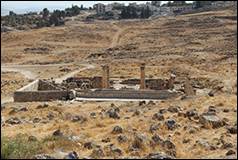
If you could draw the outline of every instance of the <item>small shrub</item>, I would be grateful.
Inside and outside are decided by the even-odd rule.
[[[33,158],[31,157],[35,155],[40,153],[39,152],[42,150],[42,144],[38,141],[28,141],[28,136],[21,134],[13,138],[3,137],[1,135],[1,159],[12,159]]]

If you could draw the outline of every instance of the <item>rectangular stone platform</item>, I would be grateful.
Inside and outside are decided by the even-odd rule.
[[[76,91],[76,97],[83,98],[105,98],[130,99],[166,99],[176,97],[180,95],[178,93],[167,90],[118,90],[108,89],[105,89],[101,90],[90,90],[84,91],[86,90]]]

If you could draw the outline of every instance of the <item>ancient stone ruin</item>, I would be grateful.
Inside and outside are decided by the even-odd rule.
[[[162,79],[146,79],[145,72],[145,63],[141,63],[140,68],[140,79],[133,79],[121,80],[119,84],[124,86],[124,88],[116,88],[115,85],[116,84],[115,80],[110,80],[109,65],[102,65],[102,77],[71,77],[65,80],[60,84],[47,80],[37,80],[18,90],[14,94],[14,101],[17,102],[40,101],[63,100],[70,100],[80,98],[84,98],[91,99],[89,98],[118,99],[148,99],[155,100],[173,98],[185,93],[186,96],[191,96],[195,95],[193,88],[190,84],[187,78],[184,85],[184,93],[174,88],[175,80],[176,76],[173,74],[171,74],[169,79],[166,80]],[[136,86],[137,84],[138,88],[131,88],[131,86]]]

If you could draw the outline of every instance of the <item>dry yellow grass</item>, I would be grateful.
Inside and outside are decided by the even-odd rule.
[[[236,16],[231,10],[223,10],[182,16],[162,18],[154,20],[138,21],[101,22],[97,21],[88,24],[75,21],[69,22],[63,27],[55,27],[29,31],[4,33],[1,37],[2,47],[1,63],[19,63],[32,64],[40,62],[54,63],[75,62],[69,68],[75,69],[80,68],[80,63],[89,63],[97,67],[79,72],[76,76],[100,76],[102,72],[100,65],[106,63],[110,64],[110,72],[111,78],[139,78],[139,62],[146,62],[146,77],[161,78],[168,78],[171,72],[175,70],[178,80],[188,76],[202,82],[207,89],[217,86],[216,80],[221,82],[224,87],[222,91],[213,97],[202,95],[189,99],[184,100],[176,99],[166,100],[151,106],[139,106],[137,102],[112,102],[120,108],[121,119],[117,120],[99,116],[102,109],[109,110],[111,102],[50,102],[48,108],[42,109],[36,109],[37,105],[42,103],[12,103],[6,104],[6,109],[1,111],[3,117],[7,119],[13,116],[23,118],[30,122],[34,117],[45,118],[51,111],[54,115],[54,119],[45,124],[41,123],[25,123],[13,126],[9,125],[2,126],[2,135],[13,137],[20,133],[25,133],[42,139],[50,135],[59,128],[67,135],[83,136],[80,141],[72,144],[65,140],[55,145],[53,141],[44,152],[52,153],[61,146],[68,151],[74,150],[83,156],[89,156],[92,152],[83,147],[84,142],[93,141],[102,146],[107,145],[100,140],[107,137],[111,138],[111,142],[123,150],[123,156],[130,156],[138,154],[144,156],[152,152],[164,151],[164,147],[146,144],[140,153],[131,153],[128,149],[133,139],[133,128],[137,132],[145,135],[150,139],[153,134],[149,132],[149,125],[159,123],[152,120],[152,116],[162,108],[167,108],[172,105],[181,107],[186,111],[195,107],[200,114],[207,111],[209,106],[215,106],[218,110],[229,109],[229,113],[219,112],[218,117],[229,119],[229,125],[236,123],[237,96],[235,92],[237,71],[237,62],[236,29],[237,21],[218,17],[227,16]],[[204,138],[211,144],[215,143],[215,139],[224,136],[225,141],[237,146],[237,134],[227,136],[225,127],[214,129],[203,129],[197,121],[192,121],[187,118],[179,117],[175,114],[168,112],[164,114],[165,119],[172,118],[182,126],[174,131],[167,130],[163,125],[155,132],[165,140],[171,135],[171,141],[176,145],[177,158],[211,158],[224,156],[227,150],[220,148],[213,150],[208,150],[200,146],[194,146],[197,140]],[[124,135],[129,138],[128,143],[118,143],[117,135],[110,133],[115,125],[122,126]],[[49,53],[37,55],[30,52],[24,53],[24,48],[45,47],[49,49]],[[70,115],[82,115],[88,118],[85,123],[74,123],[69,120]],[[45,70],[40,73],[41,77],[60,76],[59,68],[53,68],[44,74]],[[13,107],[26,106],[29,110],[25,112],[20,112],[13,115],[7,114]],[[188,125],[198,126],[199,130],[192,134],[183,128]],[[86,57],[98,53],[104,56],[89,59]],[[138,116],[131,116],[136,108],[142,113]],[[97,116],[94,120],[88,115],[92,112],[96,112]],[[187,143],[183,143],[184,138],[191,140]],[[8,80],[14,78],[9,74]],[[13,86],[9,85],[9,89]]]

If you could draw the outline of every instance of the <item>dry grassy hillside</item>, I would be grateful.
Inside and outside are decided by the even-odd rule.
[[[65,27],[44,28],[35,30],[5,33],[1,34],[1,63],[6,64],[58,64],[52,68],[37,66],[35,70],[31,65],[28,69],[41,77],[47,78],[60,76],[69,72],[62,72],[58,65],[63,65],[72,71],[82,68],[81,64],[86,64],[94,66],[76,73],[77,76],[97,76],[102,75],[101,64],[108,63],[110,67],[110,77],[115,79],[124,78],[139,78],[140,74],[138,62],[146,61],[146,78],[168,78],[171,72],[176,73],[176,80],[179,81],[186,77],[190,77],[193,85],[197,87],[197,96],[185,99],[181,97],[158,102],[95,102],[86,101],[80,102],[69,102],[59,101],[44,103],[37,102],[27,103],[8,103],[2,106],[2,133],[8,141],[4,139],[5,145],[1,150],[5,151],[7,157],[18,158],[31,158],[38,154],[60,158],[74,150],[82,158],[153,158],[152,153],[157,153],[157,159],[162,153],[174,158],[237,158],[237,50],[237,15],[231,9],[184,15],[173,17],[166,17],[150,20],[98,21],[87,23],[74,20],[68,21]],[[0,72],[4,79],[0,81],[9,84],[1,87],[3,95],[7,95],[17,89],[27,81],[27,77]],[[208,126],[200,119],[208,110],[215,122]],[[223,85],[223,89],[212,97],[207,95],[207,90]],[[13,145],[16,152],[9,151],[9,145]],[[17,85],[7,82],[13,79],[17,81]],[[19,134],[24,134],[22,140]]]

